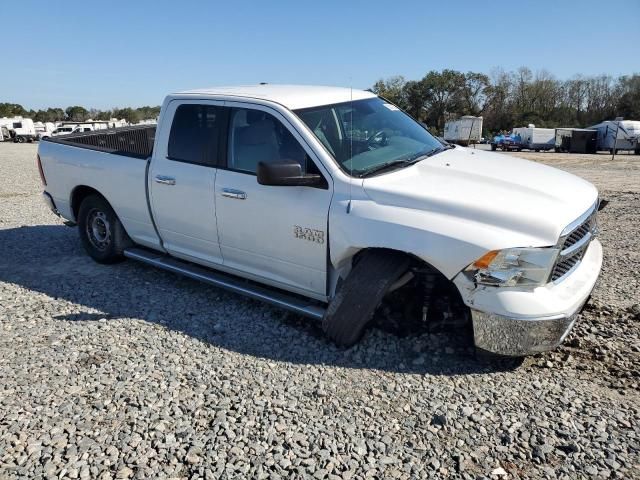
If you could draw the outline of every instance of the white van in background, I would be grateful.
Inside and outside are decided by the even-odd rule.
[[[63,122],[53,131],[51,135],[52,137],[74,133],[89,132],[109,128],[109,122],[85,122],[77,123],[67,122]]]

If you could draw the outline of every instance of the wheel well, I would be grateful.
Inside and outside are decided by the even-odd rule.
[[[374,251],[399,253],[409,258],[410,262],[407,270],[385,296],[373,320],[378,326],[387,329],[391,324],[391,330],[408,332],[415,328],[418,332],[427,323],[432,326],[426,328],[441,328],[446,324],[451,328],[464,327],[464,335],[469,337],[470,320],[469,309],[463,302],[460,292],[454,283],[435,267],[424,260],[410,253],[399,250],[384,248],[366,248],[357,252],[352,258],[352,267],[362,258],[364,253]],[[407,318],[406,313],[410,310],[416,315]],[[416,311],[406,307],[410,304],[414,304]],[[403,313],[398,316],[394,311]]]
[[[80,206],[85,198],[90,195],[95,194],[100,196],[103,198],[105,197],[101,194],[95,189],[88,186],[82,185],[78,186],[73,190],[71,198],[71,206],[75,221],[77,221]]]
[[[428,269],[434,272],[433,273],[441,275],[445,278],[443,274],[437,269],[422,259],[412,254],[405,252],[401,250],[397,250],[388,248],[380,248],[372,247],[370,248],[364,248],[358,251],[352,258],[352,266],[356,264],[360,259],[365,252],[377,251],[380,252],[389,252],[397,254],[401,254],[407,256],[411,261],[409,269],[420,267]]]
[[[368,247],[360,250],[351,257],[351,268],[356,265],[366,252],[376,251],[379,252],[388,252],[396,254],[402,254],[410,259],[410,263],[406,273],[414,272],[429,273],[439,284],[451,286],[459,294],[457,287],[455,287],[454,283],[435,267],[429,263],[413,254],[400,250],[386,248],[372,247]],[[339,285],[342,279],[338,279],[338,285],[336,285],[336,290]]]

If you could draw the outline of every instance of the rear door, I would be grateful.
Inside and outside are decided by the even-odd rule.
[[[222,263],[216,223],[216,201],[214,193],[217,162],[225,148],[227,119],[227,111],[222,102],[198,100],[174,100],[168,104],[164,118],[172,118],[172,122],[163,122],[157,138],[169,139],[155,147],[148,177],[150,197],[155,222],[166,250],[177,257],[214,265]]]
[[[332,182],[302,138],[280,113],[268,107],[244,103],[226,102],[230,109],[226,165],[219,167],[215,182],[218,227],[221,249],[225,265],[267,283],[319,298],[326,294],[328,213],[332,194]],[[322,174],[328,181],[323,188],[268,186],[258,184],[256,174],[258,162],[275,162],[286,160],[297,160],[303,166],[303,172]]]

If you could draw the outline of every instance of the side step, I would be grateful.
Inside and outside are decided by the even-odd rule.
[[[218,287],[291,311],[298,314],[318,320],[323,318],[325,309],[302,297],[261,286],[249,281],[235,277],[231,275],[215,271],[163,254],[140,248],[131,248],[124,251],[124,256],[138,261]]]

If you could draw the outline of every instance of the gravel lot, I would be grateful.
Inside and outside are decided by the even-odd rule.
[[[559,351],[516,362],[479,362],[455,337],[455,332],[399,337],[373,329],[357,347],[344,351],[324,341],[316,326],[268,306],[129,261],[115,266],[96,265],[81,249],[76,230],[64,226],[43,205],[34,161],[37,145],[0,144],[0,382],[0,478],[333,478],[640,478],[640,284],[640,156],[576,155],[521,153],[525,157],[574,172],[594,182],[609,203],[598,218],[606,256],[603,273],[590,303],[570,338]]]

